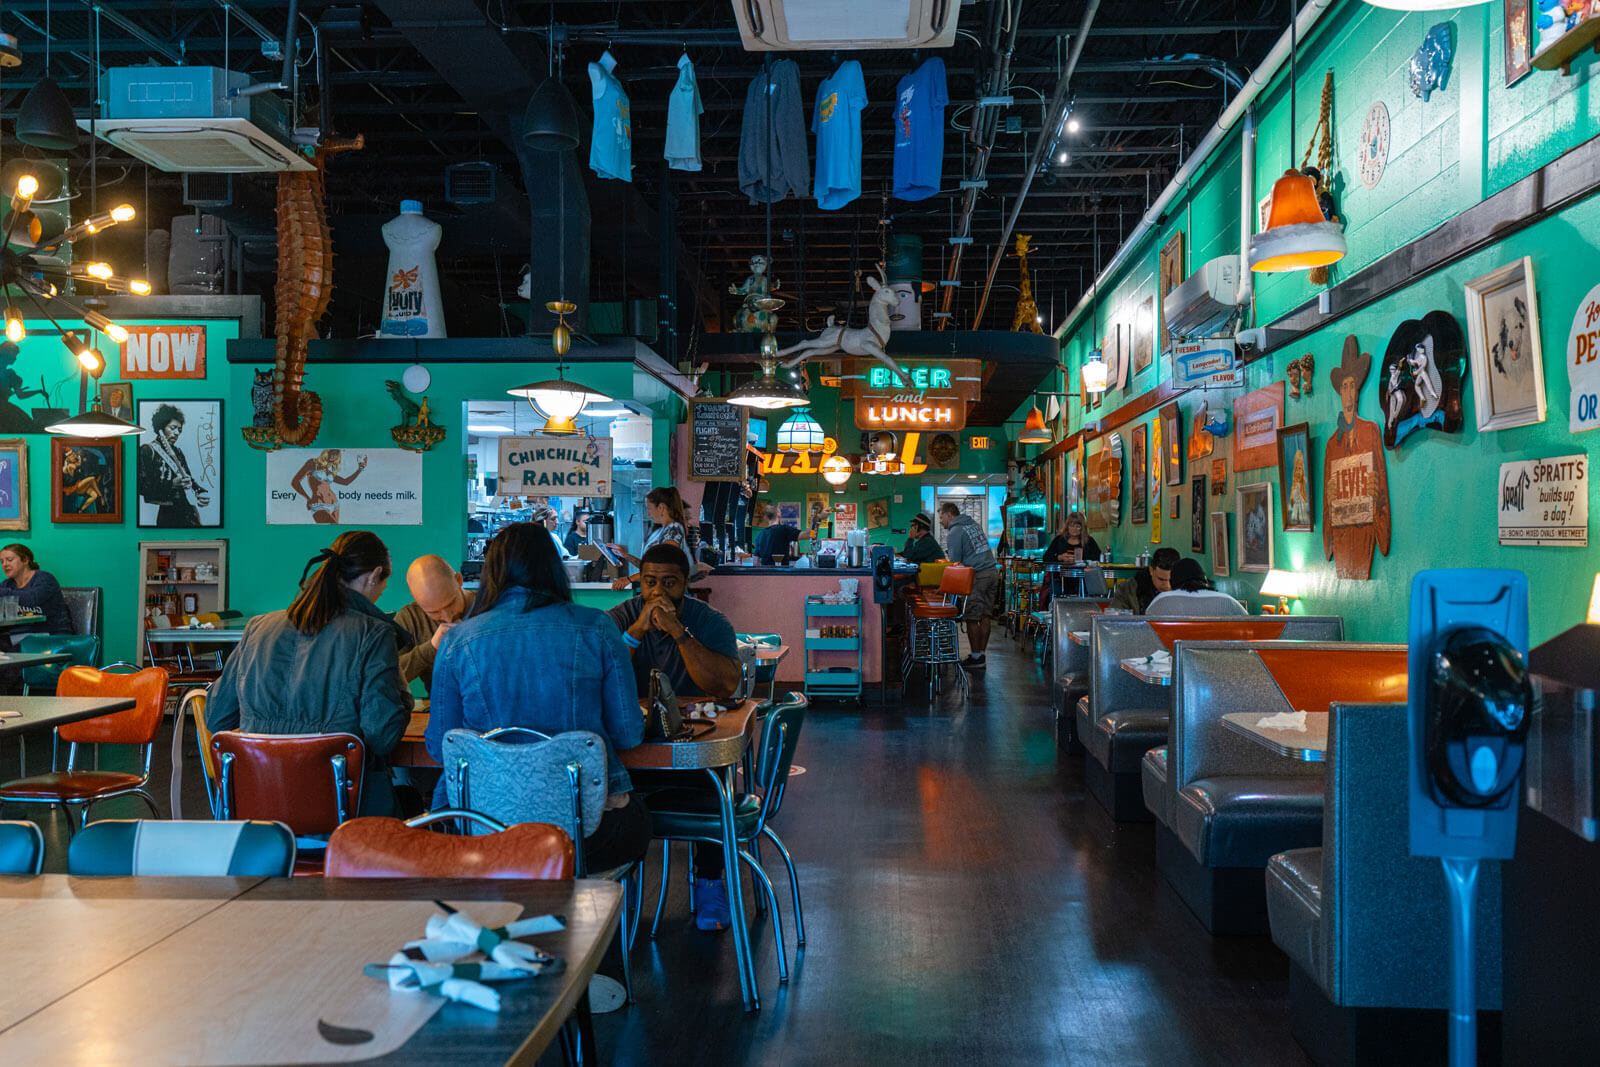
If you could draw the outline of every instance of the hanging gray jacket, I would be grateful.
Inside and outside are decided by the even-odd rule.
[[[956,516],[946,531],[946,554],[951,563],[971,567],[978,573],[996,569],[996,561],[987,537],[970,516],[963,514]]]
[[[748,87],[742,125],[738,164],[740,189],[756,204],[780,201],[791,193],[802,199],[809,195],[811,182],[806,122],[800,91],[798,66],[792,59],[778,59],[770,65],[770,101],[767,94],[768,72],[757,74]]]

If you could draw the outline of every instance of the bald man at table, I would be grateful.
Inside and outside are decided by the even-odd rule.
[[[477,594],[463,589],[463,576],[439,555],[424,555],[413,561],[406,573],[406,582],[414,600],[396,614],[394,622],[414,639],[413,648],[400,654],[400,670],[406,684],[418,678],[431,693],[432,673],[439,645],[446,633],[468,613]]]

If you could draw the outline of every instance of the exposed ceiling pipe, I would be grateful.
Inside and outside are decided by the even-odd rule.
[[[1045,119],[1023,175],[1023,182],[1004,225],[991,262],[973,321],[973,328],[977,329],[981,322],[999,265],[1006,253],[1006,247],[1035,177],[1043,163],[1045,153],[1055,147],[1056,139],[1049,136],[1049,131],[1058,129],[1065,120],[1069,86],[1099,7],[1099,0],[1091,0],[1086,8],[1064,70],[1045,110]]]
[[[970,239],[972,220],[981,186],[984,181],[1000,118],[999,107],[984,107],[980,101],[985,97],[997,97],[1002,94],[1009,79],[1009,68],[1021,19],[1020,7],[1012,12],[1012,20],[1004,49],[1000,51],[986,89],[979,91],[969,139],[975,144],[975,154],[968,177],[959,222],[952,236]],[[953,251],[946,279],[950,284],[942,286],[939,321],[941,331],[950,321],[950,314],[955,298],[965,243],[952,244]],[[991,41],[991,51],[998,39],[999,27],[997,21]]]
[[[1256,128],[1253,106],[1246,108],[1241,134],[1240,247],[1241,251],[1240,276],[1234,301],[1237,306],[1248,309],[1254,294],[1254,273],[1242,260],[1255,224],[1255,182]]]
[[[1251,105],[1288,59],[1292,45],[1291,31],[1287,28],[1246,81],[1241,90],[1147,211],[1134,229],[1055,331],[1057,338],[1065,337],[1108,282],[1125,263],[1137,246],[1158,224],[1164,213],[1222,140],[1251,109]],[[1295,33],[1303,40],[1337,0],[1308,0],[1296,19]],[[1244,254],[1245,246],[1241,244],[1240,255]]]

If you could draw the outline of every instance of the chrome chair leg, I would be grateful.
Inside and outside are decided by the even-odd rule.
[[[782,841],[769,825],[762,829],[762,835],[768,837],[778,850],[786,866],[791,884],[797,933],[797,945],[805,945],[805,936],[799,884],[791,855]]]
[[[665,901],[670,888],[671,852],[672,841],[668,839],[662,839],[662,866],[659,884],[658,900],[650,932],[650,939],[655,940]]]
[[[757,901],[761,900],[763,892],[770,907],[772,926],[777,955],[779,982],[785,984],[788,980],[788,970],[786,960],[786,953],[782,931],[780,914],[776,903],[775,892],[770,879],[749,853],[741,849],[740,859],[751,869],[758,881],[758,890],[755,894]]]

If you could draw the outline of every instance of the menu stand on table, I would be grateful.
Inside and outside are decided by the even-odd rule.
[[[823,596],[807,596],[805,607],[805,691],[808,697],[861,700],[863,689],[863,632],[860,600],[847,603],[826,603]],[[815,652],[852,652],[856,655],[854,667],[818,667],[813,658]],[[822,626],[847,628],[853,636],[820,636]],[[821,620],[816,628],[812,624],[813,617]]]

